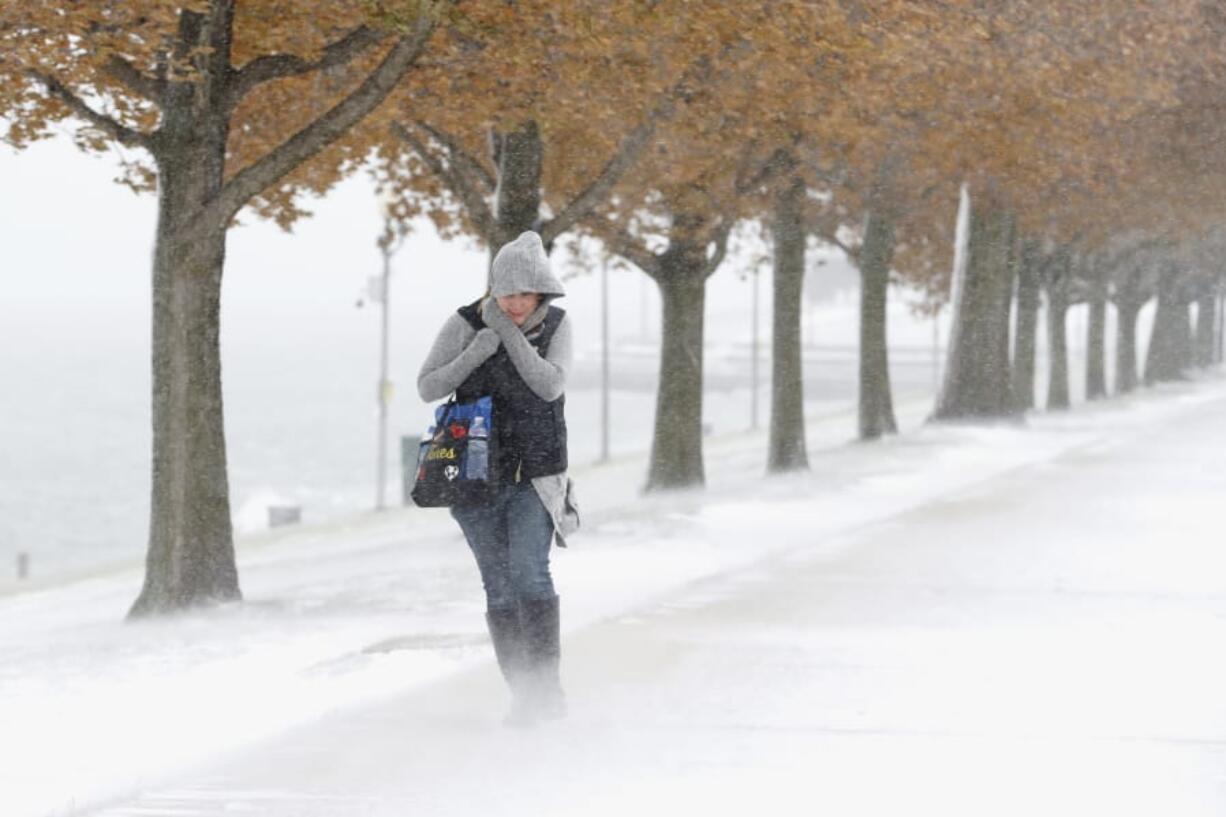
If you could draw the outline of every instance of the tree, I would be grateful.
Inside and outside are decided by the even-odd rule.
[[[241,598],[233,549],[220,366],[220,299],[227,229],[245,206],[288,226],[302,212],[293,204],[296,190],[325,190],[360,158],[365,147],[341,141],[350,128],[376,109],[417,62],[453,2],[426,0],[396,3],[340,2],[303,7],[275,1],[201,0],[172,4],[141,0],[122,3],[91,0],[66,7],[39,3],[9,3],[0,12],[2,70],[21,85],[4,93],[5,139],[19,147],[48,134],[53,122],[78,120],[77,141],[84,148],[101,151],[116,145],[139,150],[127,163],[126,183],[139,190],[157,190],[159,204],[153,261],[152,409],[153,431],[151,514],[145,582],[131,614],[140,615]]]
[[[934,416],[937,420],[1001,417],[1016,412],[1016,404],[1012,397],[1011,368],[1009,363],[1008,326],[1013,285],[1012,264],[1015,242],[1015,224],[1006,206],[991,189],[971,198],[965,267],[953,301],[954,316],[944,381]]]
[[[1158,300],[1145,367],[1144,382],[1148,385],[1184,379],[1185,373],[1192,361],[1192,350],[1188,292],[1184,277],[1174,261],[1168,260],[1161,270],[1158,285]]]
[[[1068,345],[1067,338],[1067,314],[1070,306],[1072,282],[1074,275],[1075,263],[1072,250],[1066,246],[1056,250],[1051,263],[1045,268],[1044,285],[1047,296],[1047,317],[1049,372],[1049,382],[1046,408],[1050,411],[1068,409],[1070,405]]]
[[[803,372],[800,339],[806,234],[804,227],[806,184],[803,176],[796,172],[796,161],[789,153],[781,152],[776,158],[778,172],[782,180],[774,192],[772,227],[773,258],[772,383],[771,415],[768,440],[767,471],[775,474],[808,468],[804,414]]]
[[[1013,366],[1012,390],[1017,410],[1025,412],[1034,408],[1035,386],[1036,341],[1041,289],[1041,252],[1037,241],[1030,237],[1022,239],[1019,249],[1016,302],[1016,316],[1012,362]]]
[[[787,62],[796,72],[779,83],[778,111],[765,111],[781,124],[774,137],[779,150],[794,160],[794,166],[776,177],[771,223],[788,222],[787,212],[803,204],[807,229],[822,241],[842,249],[861,274],[859,431],[862,439],[872,439],[896,431],[890,383],[886,320],[886,305],[896,251],[911,238],[921,247],[929,236],[923,207],[943,185],[939,181],[948,167],[938,150],[927,151],[936,130],[951,61],[933,56],[955,51],[967,36],[964,17],[955,10],[936,15],[927,4],[908,0],[869,4],[844,1],[827,38],[837,44],[812,55],[798,55]],[[776,472],[805,466],[799,310],[787,308],[799,298],[803,269],[803,244],[776,230],[774,355],[775,365],[768,469]],[[931,264],[931,253],[920,251],[924,264]],[[797,198],[801,183],[809,196]]]
[[[1117,313],[1116,364],[1116,394],[1126,394],[1135,390],[1138,382],[1137,339],[1137,325],[1140,311],[1151,296],[1148,291],[1145,270],[1142,265],[1133,263],[1128,265],[1117,274],[1113,294],[1113,300]]]
[[[663,308],[663,338],[648,491],[701,485],[705,479],[702,452],[702,371],[705,285],[726,255],[728,236],[737,220],[769,214],[775,242],[776,340],[768,462],[771,470],[789,470],[804,465],[803,409],[799,351],[800,283],[803,279],[804,232],[797,228],[810,182],[805,163],[788,154],[802,144],[808,131],[797,123],[821,121],[821,98],[806,96],[815,67],[850,50],[844,15],[836,4],[780,1],[755,5],[749,13],[742,4],[703,4],[700,28],[710,27],[708,52],[714,54],[707,79],[690,87],[685,118],[666,123],[652,145],[618,187],[617,195],[585,221],[585,226],[614,252],[641,268],[659,287]]]
[[[1086,291],[1089,314],[1087,325],[1086,396],[1087,400],[1098,400],[1107,396],[1106,372],[1106,318],[1109,284],[1105,262],[1102,256],[1089,257],[1081,271],[1085,277]]]
[[[935,249],[945,240],[943,223],[933,217],[933,203],[957,189],[947,181],[956,171],[941,135],[959,109],[949,87],[958,83],[964,66],[956,55],[970,50],[977,37],[964,10],[950,6],[935,12],[930,4],[900,0],[888,3],[844,2],[847,52],[822,61],[804,88],[817,103],[810,121],[793,127],[804,136],[811,171],[821,183],[814,191],[825,205],[817,208],[811,226],[821,241],[840,247],[861,274],[858,425],[860,439],[871,440],[897,431],[890,381],[886,318],[889,287],[899,260],[899,276],[910,272],[915,280],[930,281],[933,267],[945,264],[947,252]]]
[[[965,318],[973,324],[974,344],[957,328],[947,367],[948,375],[935,417],[1004,416],[1016,410],[1009,402],[988,396],[996,389],[1013,385],[999,380],[1000,367],[1008,365],[1008,315],[1012,284],[1006,281],[1012,263],[1002,241],[1001,220],[1013,220],[1020,236],[1039,236],[1059,244],[1070,244],[1096,218],[1094,203],[1127,175],[1126,156],[1115,156],[1101,148],[1102,141],[1140,116],[1167,105],[1187,60],[1179,46],[1197,28],[1197,7],[1187,4],[1085,4],[1080,3],[981,3],[970,13],[983,41],[968,51],[973,80],[955,87],[963,102],[963,122],[950,131],[972,192],[973,210],[984,217],[972,220],[966,284],[959,292],[970,301],[955,304],[957,324]],[[997,250],[976,252],[977,242]],[[1061,391],[1058,385],[1053,396],[1059,404]],[[978,314],[981,309],[995,310],[995,314]],[[992,291],[997,297],[974,297]]]
[[[628,230],[605,236],[611,249],[634,263],[658,285],[662,304],[662,342],[659,379],[647,487],[649,491],[702,485],[705,481],[702,432],[704,326],[706,282],[724,260],[734,217],[715,215],[709,201],[709,188],[696,181],[692,186],[671,190],[661,196],[658,204],[667,221],[667,243],[662,251],[653,250]]]
[[[1223,275],[1218,266],[1222,251],[1226,244],[1222,232],[1216,228],[1212,228],[1200,236],[1198,240],[1190,241],[1184,248],[1188,272],[1187,285],[1191,302],[1196,305],[1196,318],[1192,340],[1193,344],[1191,364],[1196,368],[1208,368],[1216,362],[1219,330],[1218,302],[1223,279]]]
[[[886,318],[889,280],[896,239],[896,226],[898,219],[894,203],[883,188],[887,181],[883,178],[879,186],[871,193],[863,240],[858,257],[861,279],[860,359],[858,411],[860,439],[874,439],[897,432],[890,382]]]
[[[698,14],[677,3],[629,4],[521,2],[519,14],[500,19],[486,37],[499,47],[475,41],[457,60],[416,75],[382,151],[381,180],[400,201],[400,216],[428,215],[446,235],[467,234],[488,247],[491,258],[503,244],[525,230],[538,230],[548,248],[611,195],[614,185],[648,145],[659,124],[677,115],[692,84],[702,82],[710,67],[705,40],[682,41],[681,37]]]
[[[1217,282],[1207,276],[1201,276],[1196,280],[1195,295],[1195,302],[1197,306],[1197,317],[1195,329],[1195,343],[1194,362],[1198,368],[1207,368],[1215,362],[1215,349],[1217,334],[1217,311],[1218,291]]]

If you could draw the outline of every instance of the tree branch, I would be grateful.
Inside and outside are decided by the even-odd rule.
[[[59,100],[79,116],[107,133],[118,142],[129,147],[141,147],[152,152],[150,136],[140,131],[128,127],[91,107],[56,78],[33,70],[27,70],[26,75],[44,85],[51,96]]]
[[[408,128],[398,122],[392,122],[392,131],[410,146],[427,165],[433,174],[441,179],[467,210],[469,217],[485,242],[492,246],[494,239],[493,233],[494,217],[492,211],[482,195],[454,165],[448,166],[436,155]]]
[[[351,30],[341,38],[325,47],[321,57],[316,60],[306,60],[296,55],[284,54],[263,55],[248,62],[240,69],[231,71],[227,91],[227,107],[232,108],[257,86],[272,80],[302,75],[349,63],[354,59],[385,39],[387,35],[363,25]]]
[[[844,252],[850,260],[858,266],[860,253],[860,248],[847,245],[835,236],[826,236],[821,239],[833,245]]]
[[[597,231],[609,250],[633,263],[652,278],[658,278],[661,271],[660,258],[648,249],[641,241],[630,233],[626,228],[607,219],[602,219]]]
[[[700,58],[688,68],[681,78],[649,113],[646,118],[623,139],[617,150],[594,180],[541,229],[542,239],[548,244],[584,218],[606,198],[619,179],[635,162],[649,143],[661,123],[670,119],[676,113],[678,100],[686,94],[690,83],[710,73],[710,62]]]
[[[663,114],[652,114],[647,121],[634,128],[623,140],[614,154],[594,180],[556,215],[540,227],[541,237],[546,244],[553,242],[558,236],[566,232],[606,199],[612,189],[624,174],[634,163],[650,141]]]
[[[116,55],[111,57],[105,69],[107,73],[131,91],[143,97],[156,104],[162,103],[166,87],[166,83],[145,75],[126,59]]]
[[[678,81],[670,88],[650,111],[642,122],[625,136],[615,152],[594,180],[557,214],[540,228],[542,239],[548,245],[587,216],[606,199],[612,189],[624,174],[635,162],[650,142],[660,124],[672,118],[676,113],[679,101],[689,99],[694,84],[704,82],[713,72],[711,59],[704,55],[689,64]],[[731,49],[726,46],[721,57]]]
[[[214,205],[210,209],[218,209],[217,215],[227,222],[252,198],[273,185],[304,162],[343,136],[349,129],[383,102],[401,79],[413,66],[436,28],[436,15],[425,13],[418,17],[413,33],[398,40],[377,68],[353,91],[334,107],[283,143],[227,181]]]
[[[819,228],[812,228],[812,233],[818,240],[836,247],[844,252],[852,263],[857,266],[859,265],[860,248],[851,246],[840,240],[835,232],[829,232],[829,233]]]
[[[734,191],[738,196],[745,195],[772,180],[778,173],[795,167],[796,161],[786,149],[782,148],[777,149],[754,169],[750,160],[753,146],[751,143],[746,150],[746,155],[739,166],[736,175],[734,186]],[[752,175],[745,176],[752,170]]]
[[[413,123],[424,130],[433,138],[446,147],[452,158],[454,164],[460,172],[465,172],[476,178],[484,186],[486,194],[491,194],[497,189],[497,180],[478,159],[465,150],[454,137],[421,120],[417,120]]]
[[[735,223],[735,219],[723,218],[713,233],[712,239],[716,245],[715,253],[706,263],[703,274],[704,278],[708,278],[719,268],[726,256],[728,243],[731,231]]]

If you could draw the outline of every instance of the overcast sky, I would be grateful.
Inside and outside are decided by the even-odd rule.
[[[113,182],[117,169],[112,157],[81,154],[65,138],[40,143],[21,153],[0,147],[0,222],[3,228],[6,301],[35,309],[78,305],[146,308],[156,204],[154,195],[137,195]],[[302,305],[352,301],[368,272],[377,271],[379,258],[373,242],[379,228],[377,205],[367,180],[360,176],[338,187],[328,198],[308,205],[318,215],[301,223],[292,235],[249,216],[230,233],[224,295],[227,306],[257,305],[277,311],[293,311]],[[397,260],[397,267],[446,265],[455,269],[470,258],[482,258],[481,252],[443,244],[430,235],[415,235]]]
[[[24,327],[95,328],[99,320],[108,331],[147,331],[151,250],[157,208],[154,195],[137,195],[114,182],[118,172],[114,156],[83,154],[65,137],[40,142],[20,153],[0,145],[0,278],[2,282],[0,341],[19,342]],[[314,216],[299,223],[291,234],[247,214],[243,226],[230,231],[223,295],[223,342],[278,329],[296,332],[299,325],[368,326],[375,320],[372,311],[353,308],[381,261],[373,243],[380,227],[377,202],[370,182],[361,173],[334,189],[325,199],[307,203]],[[398,342],[418,348],[428,341],[448,310],[478,295],[484,282],[486,252],[469,241],[442,242],[425,223],[410,238],[393,260],[393,323]],[[707,316],[710,339],[748,338],[750,286],[743,278],[745,262],[732,256],[709,284]],[[658,334],[659,307],[654,285],[637,270],[611,272],[614,336]],[[599,289],[597,270],[577,270],[555,260],[567,278],[568,296],[561,304],[576,315],[580,348],[598,343]],[[769,277],[762,285],[761,315],[769,316]],[[837,272],[838,263],[822,268],[824,277]]]

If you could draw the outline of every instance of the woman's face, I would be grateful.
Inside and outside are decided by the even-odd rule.
[[[541,299],[541,294],[534,293],[520,293],[499,297],[496,300],[500,309],[509,316],[516,326],[521,326],[539,306]]]

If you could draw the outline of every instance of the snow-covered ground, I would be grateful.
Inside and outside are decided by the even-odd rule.
[[[1226,487],[1226,378],[1213,376],[1013,427],[923,427],[927,400],[903,405],[904,435],[877,445],[849,444],[846,411],[811,422],[812,473],[798,478],[762,479],[762,434],[719,437],[708,448],[708,491],[640,498],[641,455],[577,469],[587,528],[553,562],[564,605],[564,671],[572,707],[570,720],[526,733],[500,726],[505,696],[482,631],[480,588],[469,556],[446,513],[404,510],[245,537],[239,554],[246,604],[159,621],[121,624],[141,578],[134,567],[0,598],[0,815],[396,815],[702,813],[713,814],[1220,815],[1226,807],[1226,568],[1221,503]]]

